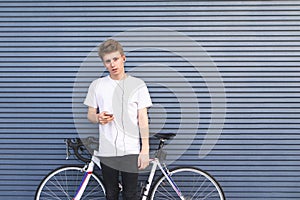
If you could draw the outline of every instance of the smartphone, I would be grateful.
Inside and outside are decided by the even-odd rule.
[[[114,115],[111,113],[105,113],[106,116],[112,117]]]

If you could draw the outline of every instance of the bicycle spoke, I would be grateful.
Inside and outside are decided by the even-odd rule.
[[[168,192],[166,189],[166,191],[168,194],[166,194],[160,191],[156,191],[160,194],[161,194],[162,197],[156,197],[156,199],[170,199],[171,200],[176,198],[170,198],[172,197],[168,195],[169,193]]]
[[[66,195],[67,198],[68,196],[59,182],[56,178],[57,177],[54,177],[54,181],[49,180],[49,183],[57,189]],[[48,187],[47,186],[48,190],[52,191],[54,189],[51,189]],[[60,198],[55,194],[57,197],[57,199],[61,199]],[[69,198],[68,198],[69,200],[71,199]],[[53,191],[52,193],[54,193]]]
[[[66,192],[64,188],[61,184],[56,177],[55,175],[54,178],[56,182],[58,185],[58,187],[55,183],[54,185],[54,182],[51,182],[53,185],[54,186],[60,190],[63,194],[65,194],[68,199],[71,200],[71,198],[67,192]]]
[[[200,191],[202,191],[197,197],[196,199],[200,198],[200,197],[204,191],[202,189],[203,186],[206,182],[206,178],[204,181],[200,181],[202,182],[200,186],[194,193],[192,197],[192,200],[196,194]],[[198,179],[199,180],[201,177],[198,178]],[[196,183],[195,185],[197,185]]]
[[[192,200],[194,196],[201,190],[203,183],[200,179],[201,179],[201,176],[198,176],[196,181],[195,179],[193,186],[194,185],[189,194],[191,194],[189,195],[193,197],[191,198]],[[195,189],[196,187],[197,186],[198,186],[198,182],[199,183],[202,182],[202,184],[198,187],[197,187],[196,191],[194,193],[193,195],[192,193]],[[193,176],[196,177],[196,174]]]
[[[176,198],[171,198],[172,196],[171,197],[170,192],[165,188],[167,187],[161,187],[166,193],[166,194],[162,192],[158,191],[162,196],[164,196],[163,200],[164,199],[167,199],[165,198],[170,199],[174,199]]]
[[[210,185],[206,185],[208,186],[202,191],[201,195],[203,195],[203,199],[202,197],[203,200],[210,198],[208,197],[214,197],[211,195],[215,192],[216,192],[215,195],[216,197],[217,195],[217,190],[211,183]],[[205,195],[205,192],[210,190],[207,189],[213,189],[209,192],[207,192],[209,193]]]
[[[75,185],[78,186],[80,185],[81,179],[79,178],[80,174],[78,171],[76,174],[76,178],[74,174],[74,176],[76,181]],[[78,188],[77,187],[73,187],[73,192],[72,192],[74,195],[74,197],[76,193]]]
[[[95,187],[84,196],[83,195],[82,200],[85,200],[83,199],[88,198],[88,200],[92,199],[99,199],[99,196],[98,198],[96,194],[98,194],[96,193],[100,194],[103,192],[101,190],[103,189],[98,185]],[[92,194],[96,195],[94,196],[96,197],[91,199],[90,196]],[[91,185],[93,185],[92,183]]]
[[[46,186],[47,190],[49,190],[51,193],[51,194],[46,192],[44,192],[42,193],[46,195],[54,198],[60,200],[60,199],[56,194],[51,191],[53,190],[51,190],[47,187]],[[53,195],[51,195],[52,193]],[[47,199],[48,199],[48,198],[47,197]]]
[[[53,200],[53,198],[49,198],[51,197],[47,198],[43,198],[43,200]],[[60,198],[59,200],[61,200]],[[56,198],[55,197],[55,199],[56,199]]]
[[[214,190],[209,193],[203,198],[201,199],[205,200],[209,198],[210,197],[214,197],[210,195],[216,191],[216,189]]]
[[[88,198],[88,200],[98,200],[101,199],[99,200],[104,199],[105,200],[106,198],[107,197],[102,197],[100,198],[96,196],[92,198]],[[83,200],[84,200],[84,199],[83,198]]]
[[[69,190],[68,186],[68,182],[67,173],[65,170],[65,177],[64,175],[65,179],[65,181],[66,185],[65,183],[66,189],[67,194]]]
[[[192,168],[179,168],[171,171],[171,177],[173,181],[177,186],[186,200],[224,200],[224,196],[218,184],[211,176],[204,172],[198,169]],[[171,184],[164,179],[167,179],[163,176],[155,185],[153,191],[151,195],[151,200],[162,199],[179,199],[177,192],[173,188]]]
[[[37,191],[36,200],[72,200],[77,191],[77,190],[81,183],[83,176],[84,178],[84,173],[80,167],[75,167],[71,166],[55,170],[49,174],[49,178],[47,178],[42,182]],[[105,198],[103,185],[97,176],[93,173],[92,173],[88,183],[83,193],[81,200],[99,200]]]

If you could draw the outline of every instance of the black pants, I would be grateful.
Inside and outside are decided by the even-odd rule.
[[[125,155],[127,156],[113,157],[100,157],[103,179],[104,184],[106,191],[106,200],[118,200],[120,190],[119,187],[119,176],[121,173],[123,191],[122,192],[123,200],[138,200],[137,194],[138,174],[138,170],[137,163],[138,155]]]

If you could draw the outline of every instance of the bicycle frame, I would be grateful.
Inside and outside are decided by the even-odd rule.
[[[153,180],[157,167],[159,167],[159,168],[162,173],[166,178],[171,185],[174,190],[180,198],[182,200],[184,200],[184,197],[183,197],[181,192],[174,181],[172,179],[169,175],[169,174],[168,170],[164,170],[158,158],[153,158],[155,159],[150,159],[152,166],[145,190],[143,194],[142,200],[147,200],[147,198],[149,194],[150,188],[152,184]]]
[[[147,200],[154,177],[157,167],[159,168],[162,173],[166,178],[171,185],[174,190],[180,198],[182,200],[184,200],[184,197],[183,197],[181,192],[177,186],[175,182],[174,182],[169,174],[168,170],[164,170],[164,169],[160,162],[158,158],[152,158],[154,159],[150,159],[150,164],[151,162],[152,166],[148,179],[147,184],[143,193],[142,200]],[[95,163],[95,157],[93,156],[90,162],[82,169],[86,172],[85,173],[79,186],[76,192],[75,197],[71,200],[80,200],[85,190],[91,176],[94,169]],[[101,168],[99,164],[97,163],[96,163],[99,168]]]
[[[82,180],[76,192],[75,197],[71,200],[80,200],[85,190],[91,176],[94,169],[94,165],[95,165],[94,161],[92,161],[86,166],[84,167],[87,167],[86,172],[85,172]]]

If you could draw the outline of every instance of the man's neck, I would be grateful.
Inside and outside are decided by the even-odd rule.
[[[110,75],[110,78],[114,80],[122,80],[126,78],[127,76],[125,72],[124,73],[117,76],[114,76]]]

